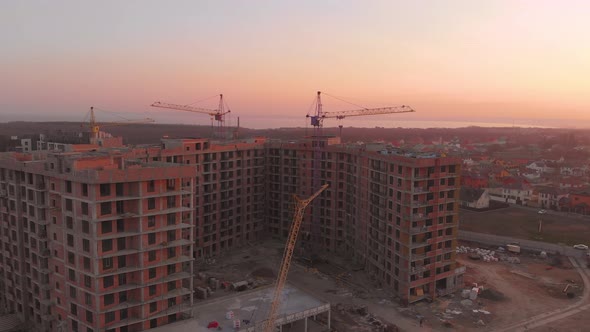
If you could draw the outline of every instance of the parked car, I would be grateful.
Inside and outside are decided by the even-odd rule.
[[[586,245],[582,244],[577,244],[573,246],[573,248],[581,250],[587,250],[590,248]]]
[[[543,209],[541,210],[539,210],[538,213],[541,214],[545,214],[547,211]]]

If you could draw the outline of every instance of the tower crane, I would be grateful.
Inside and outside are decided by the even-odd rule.
[[[293,195],[295,202],[295,209],[293,218],[283,256],[281,264],[275,285],[274,293],[268,317],[264,324],[263,332],[271,332],[275,326],[275,322],[280,304],[281,296],[283,290],[287,279],[287,275],[289,270],[296,243],[297,238],[303,217],[305,208],[330,185],[324,184],[316,192],[306,199],[300,199],[297,195]]]
[[[321,99],[321,91],[317,91],[317,95],[315,113],[314,115],[307,115],[305,116],[311,120],[311,124],[314,128],[314,135],[316,136],[321,135],[321,129],[323,126],[324,119],[333,118],[340,120],[350,117],[377,115],[387,114],[416,112],[409,106],[405,105],[389,107],[373,108],[364,108],[355,110],[351,110],[334,112],[327,112],[323,111],[323,105]]]
[[[190,112],[206,114],[212,116],[212,121],[215,120],[216,122],[217,135],[221,138],[225,138],[225,115],[231,112],[231,110],[225,110],[225,106],[223,98],[223,94],[219,94],[219,105],[217,109],[210,109],[198,107],[187,105],[183,105],[167,103],[159,102],[155,102],[150,106],[161,108],[176,110]]]
[[[331,112],[324,112],[321,96],[321,91],[318,91],[315,103],[315,112],[313,115],[307,114],[306,117],[311,119],[311,124],[314,128],[314,133],[312,139],[312,145],[314,152],[312,163],[312,173],[313,177],[311,183],[312,187],[312,191],[320,187],[321,177],[321,152],[325,143],[322,142],[323,136],[322,131],[324,119],[334,118],[340,120],[350,117],[366,116],[387,114],[416,112],[415,110],[406,105],[376,108],[363,108],[354,110]],[[311,231],[311,248],[310,258],[312,262],[317,254],[317,246],[321,243],[320,234],[320,210],[316,202],[312,210]],[[340,124],[340,137],[342,128]],[[337,97],[331,96],[337,99],[343,100]]]
[[[99,138],[100,128],[110,126],[118,126],[131,124],[152,123],[156,120],[149,118],[142,119],[136,120],[128,120],[124,122],[113,122],[103,123],[99,124],[96,120],[94,109],[92,105],[89,112],[89,119],[87,124],[82,124],[83,127],[86,126],[90,129],[91,134],[91,138],[95,139]]]

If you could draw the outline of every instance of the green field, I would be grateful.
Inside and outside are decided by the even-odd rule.
[[[468,231],[514,237],[524,239],[541,241],[553,243],[561,243],[571,245],[580,243],[590,245],[590,217],[586,217],[577,215],[568,215],[564,213],[556,214],[549,213],[545,214],[539,214],[536,209],[532,209],[517,207],[510,207],[486,212],[476,212],[460,209],[460,229]],[[542,233],[538,233],[539,219],[542,219],[543,228]]]

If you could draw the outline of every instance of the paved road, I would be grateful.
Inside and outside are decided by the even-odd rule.
[[[587,251],[574,249],[573,247],[565,246],[543,242],[530,240],[526,240],[502,236],[474,232],[464,231],[460,230],[458,234],[459,239],[463,240],[476,242],[494,246],[503,246],[509,243],[519,243],[522,249],[534,251],[538,252],[543,251],[550,253],[559,253],[568,256],[584,259],[586,252]]]

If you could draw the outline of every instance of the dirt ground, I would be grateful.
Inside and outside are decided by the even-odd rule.
[[[483,307],[493,315],[489,327],[498,327],[523,320],[543,312],[573,303],[576,299],[569,299],[562,291],[567,284],[573,284],[578,286],[577,292],[581,295],[581,287],[583,283],[576,271],[569,266],[562,268],[551,267],[546,263],[520,256],[521,264],[513,264],[502,262],[487,263],[482,261],[473,261],[462,256],[459,261],[468,267],[465,279],[466,283],[473,282],[501,293],[505,299],[494,300],[490,299],[480,299]]]
[[[546,325],[538,328],[532,329],[531,332],[586,332],[590,330],[590,312],[586,311],[587,312],[582,312],[575,315]]]
[[[477,212],[460,209],[460,229],[463,230],[505,236],[509,236],[523,239],[543,241],[553,243],[562,243],[570,245],[589,242],[590,236],[590,217],[575,215],[569,215],[565,213],[555,214],[550,213],[542,214],[538,214],[536,209],[532,209],[519,207],[510,207],[502,209],[484,212]],[[539,218],[542,218],[543,228],[543,233],[538,233]]]
[[[470,287],[475,283],[484,287],[484,293],[470,305],[463,304],[460,292],[438,299],[431,303],[421,302],[406,308],[399,307],[396,297],[382,288],[362,271],[353,272],[349,270],[350,263],[340,258],[330,257],[328,262],[310,269],[294,261],[289,274],[289,283],[332,305],[332,331],[381,331],[380,326],[394,324],[402,331],[490,331],[529,318],[542,312],[558,308],[575,302],[582,292],[582,280],[566,258],[561,266],[551,266],[553,260],[530,256],[519,256],[521,264],[513,264],[506,262],[487,262],[469,259],[466,254],[459,254],[458,261],[466,266],[465,286]],[[249,281],[252,287],[267,285],[274,281],[282,253],[281,242],[266,242],[217,258],[214,263],[199,265],[198,271],[223,282]],[[571,289],[576,295],[572,300],[561,291],[568,284],[572,285]],[[214,291],[213,297],[228,295],[235,291],[223,289]],[[425,319],[423,328],[419,328],[419,316]],[[452,324],[453,328],[444,327],[447,321]],[[196,280],[204,286],[205,280]]]
[[[332,307],[332,331],[379,331],[384,325],[393,326],[391,322],[395,322],[402,327],[400,331],[413,331],[419,327],[418,320],[414,317],[407,317],[398,310],[399,306],[393,302],[392,295],[381,289],[363,271],[349,272],[345,267],[347,263],[334,257],[334,262],[319,264],[310,269],[296,260],[292,263],[288,278],[288,282],[322,300],[330,303]],[[196,286],[208,287],[206,280],[210,277],[216,278],[223,282],[249,281],[253,287],[258,287],[272,283],[275,279],[283,248],[281,243],[269,241],[216,258],[214,262],[204,263],[197,266],[197,272],[205,276],[205,281],[196,276],[195,281]],[[235,291],[227,289],[214,290],[210,298],[215,298],[229,295]]]

